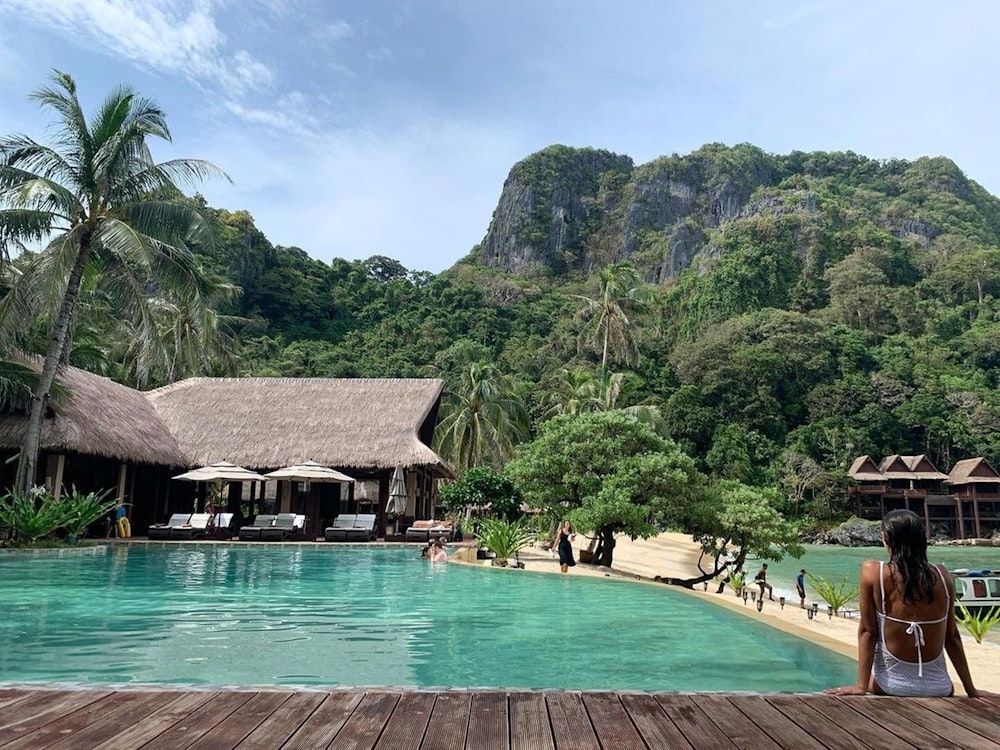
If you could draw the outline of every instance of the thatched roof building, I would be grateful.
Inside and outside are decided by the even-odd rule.
[[[426,379],[218,378],[192,378],[146,393],[148,400],[177,441],[190,466],[206,464],[221,458],[252,469],[269,469],[309,460],[348,470],[390,470],[398,465],[430,467],[437,476],[453,476],[450,468],[430,447],[444,381]]]
[[[1000,484],[1000,476],[984,457],[979,457],[957,461],[951,471],[947,483],[953,485],[980,484]]]
[[[63,388],[50,398],[41,434],[41,450],[48,453],[73,453],[109,458],[132,463],[171,466],[187,466],[188,459],[165,424],[159,417],[145,394],[79,368],[67,367],[59,371],[56,382]],[[28,419],[25,413],[9,413],[0,417],[0,450],[20,450]],[[22,363],[37,371],[41,369],[38,358],[27,358]]]
[[[884,476],[880,472],[878,467],[868,454],[856,458],[852,464],[848,472],[849,477],[858,481],[867,481],[871,482],[884,480]]]

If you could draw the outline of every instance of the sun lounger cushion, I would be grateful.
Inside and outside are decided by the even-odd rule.
[[[288,538],[297,528],[296,522],[300,517],[293,513],[281,513],[276,516],[273,526],[262,528],[260,535],[261,539],[267,541],[279,541]]]
[[[271,514],[258,514],[251,525],[241,527],[239,531],[239,538],[242,540],[259,540],[263,529],[271,527],[275,520],[276,516]]]
[[[334,519],[333,524],[324,530],[324,538],[328,541],[347,541],[347,530],[353,528],[357,517],[357,514],[340,514]]]
[[[217,513],[214,520],[214,534],[216,538],[223,539],[227,539],[231,537],[233,532],[233,525],[236,514],[230,513]]]
[[[416,521],[406,530],[406,537],[407,541],[419,541],[426,542],[444,535],[450,541],[453,539],[454,529],[452,522],[431,519],[429,520],[420,520]]]
[[[148,538],[153,539],[162,539],[169,538],[171,529],[181,527],[187,524],[191,517],[191,513],[174,513],[165,524],[155,524],[149,527],[147,534]]]
[[[191,515],[188,523],[180,526],[170,526],[169,533],[170,538],[184,538],[189,539],[199,536],[204,535],[212,518],[212,514],[204,513],[197,513]]]

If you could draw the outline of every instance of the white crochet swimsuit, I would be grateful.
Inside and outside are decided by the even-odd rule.
[[[880,562],[879,574],[881,595],[881,611],[877,611],[879,627],[879,638],[876,644],[872,672],[876,683],[886,695],[918,697],[943,697],[953,695],[953,686],[947,670],[944,651],[931,661],[923,663],[921,647],[925,644],[922,626],[946,622],[951,613],[951,594],[946,580],[940,570],[936,568],[944,584],[947,608],[944,616],[935,620],[925,621],[907,621],[886,615],[884,583],[882,575],[884,563]],[[884,634],[886,619],[907,625],[906,634],[913,635],[919,661],[912,662],[899,659],[888,650]]]

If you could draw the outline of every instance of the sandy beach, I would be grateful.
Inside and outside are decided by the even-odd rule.
[[[746,604],[728,588],[724,594],[714,594],[716,586],[709,585],[709,591],[674,588],[745,616],[758,619],[769,625],[856,659],[857,637],[857,620],[843,617],[828,617],[826,604],[819,599],[819,615],[811,621],[793,593],[775,588],[775,602],[766,601],[761,613],[751,601]],[[698,547],[688,535],[668,532],[647,540],[630,541],[627,537],[617,539],[612,569],[578,563],[567,575],[575,576],[626,576],[651,585],[664,585],[653,581],[655,577],[692,577],[697,574]],[[964,636],[964,643],[974,682],[979,689],[1000,692],[1000,645],[994,642],[978,644],[969,636]],[[561,575],[555,555],[539,547],[533,547],[519,554],[527,571]],[[958,695],[964,694],[949,662],[949,668]],[[782,609],[777,600],[782,593],[788,598]],[[577,541],[578,547],[583,540],[581,536]],[[807,604],[815,600],[807,597]]]

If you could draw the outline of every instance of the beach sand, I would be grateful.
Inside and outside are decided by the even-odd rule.
[[[714,593],[718,585],[709,584],[708,592],[702,589],[690,590],[679,587],[675,589],[752,618],[850,657],[856,658],[858,620],[838,616],[828,617],[826,604],[809,596],[807,603],[819,601],[819,614],[812,620],[808,619],[806,610],[800,608],[798,599],[794,592],[774,589],[775,602],[766,601],[762,612],[758,613],[754,603],[737,597],[728,586],[723,594]],[[635,578],[653,585],[665,585],[653,582],[655,576],[685,578],[697,576],[698,547],[689,535],[668,532],[647,540],[617,538],[612,569],[579,563],[566,575],[611,576]],[[975,685],[979,689],[1000,692],[1000,644],[993,642],[978,644],[970,637],[964,635],[963,642]],[[520,557],[528,571],[560,575],[557,557],[552,553],[537,546],[520,552]],[[958,695],[965,694],[949,662],[949,668]],[[781,594],[786,595],[786,605],[781,609],[777,600]],[[575,545],[579,549],[587,541],[580,535]]]

